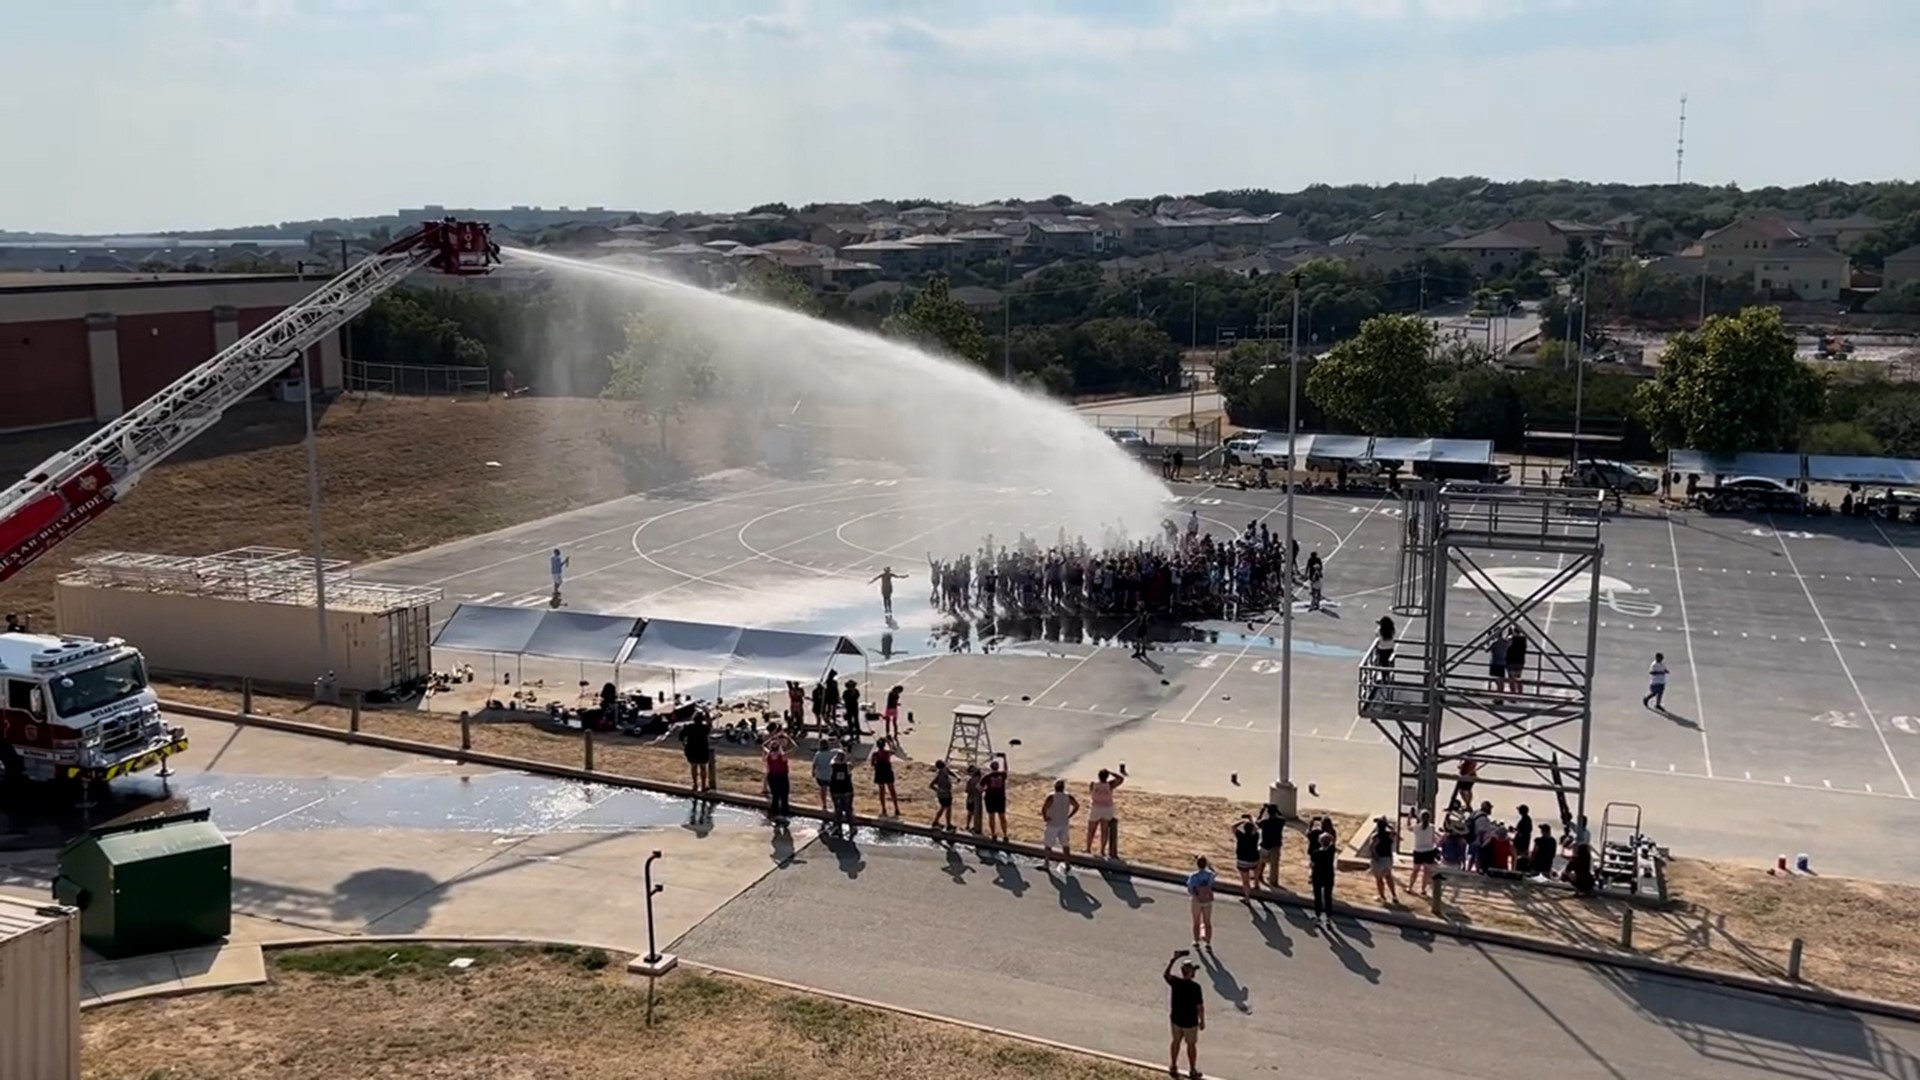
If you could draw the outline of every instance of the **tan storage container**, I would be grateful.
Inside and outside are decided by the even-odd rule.
[[[80,1011],[81,957],[78,911],[49,902],[44,904],[0,896],[0,1080],[80,1080]]]

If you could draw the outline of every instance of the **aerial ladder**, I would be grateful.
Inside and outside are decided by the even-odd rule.
[[[0,494],[0,583],[6,580],[121,501],[145,473],[216,424],[229,409],[247,399],[299,361],[305,350],[338,330],[414,272],[424,268],[460,277],[484,275],[500,262],[500,249],[491,240],[489,224],[448,219],[426,223],[354,266],[68,450],[49,459]]]

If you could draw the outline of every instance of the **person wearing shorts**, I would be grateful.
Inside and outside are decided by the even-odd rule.
[[[1259,834],[1259,862],[1255,877],[1256,883],[1263,883],[1274,889],[1279,889],[1279,870],[1285,830],[1285,817],[1276,804],[1269,803],[1262,807],[1256,818],[1256,824]]]
[[[976,835],[983,831],[983,803],[984,781],[979,769],[976,765],[969,765],[965,787],[965,810],[968,830]]]
[[[995,754],[982,781],[982,790],[987,829],[990,839],[1009,840],[1010,834],[1006,819],[1006,788],[1008,777],[1003,757]]]
[[[1439,845],[1431,811],[1423,810],[1412,830],[1412,867],[1407,887],[1410,894],[1418,896],[1423,883],[1430,883],[1439,857]]]
[[[826,737],[821,737],[811,763],[811,769],[818,788],[820,810],[825,813],[831,809],[830,786],[834,749]]]
[[[1043,852],[1044,868],[1051,871],[1053,852],[1057,847],[1064,868],[1070,870],[1070,820],[1080,810],[1079,801],[1066,792],[1066,781],[1056,779],[1052,791],[1043,802],[1041,813],[1043,821]]]
[[[680,732],[684,756],[690,767],[691,789],[696,792],[712,791],[715,786],[711,740],[712,719],[702,710],[683,725]]]
[[[887,693],[883,712],[884,732],[887,737],[898,740],[899,736],[898,724],[900,703],[904,690],[903,686],[895,685]]]
[[[1197,1065],[1197,1036],[1205,1027],[1204,994],[1195,977],[1199,966],[1190,960],[1181,961],[1190,954],[1185,950],[1175,951],[1162,975],[1170,990],[1170,1052],[1168,1074],[1179,1077],[1179,1062],[1181,1051],[1184,1046],[1189,1077],[1200,1077]],[[1178,976],[1174,971],[1176,962],[1181,967]]]
[[[1504,632],[1496,632],[1487,645],[1488,671],[1493,690],[1497,693],[1507,689],[1506,681],[1508,668],[1509,640]]]
[[[1117,814],[1113,793],[1125,780],[1124,772],[1117,774],[1101,768],[1089,788],[1089,811],[1084,849],[1090,854],[1098,854],[1117,861]]]
[[[1241,885],[1243,903],[1251,904],[1260,866],[1260,835],[1259,828],[1250,815],[1242,814],[1232,828],[1235,856],[1235,866]]]
[[[1186,887],[1190,901],[1190,912],[1195,948],[1210,947],[1213,926],[1212,913],[1214,898],[1214,887],[1217,876],[1204,856],[1198,856],[1195,860],[1195,869],[1186,879]]]
[[[929,825],[930,828],[943,828],[948,831],[953,831],[952,811],[954,780],[946,760],[935,761],[934,774],[929,786],[936,796],[937,811]]]

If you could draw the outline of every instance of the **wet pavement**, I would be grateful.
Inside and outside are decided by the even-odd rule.
[[[149,775],[114,782],[110,795],[89,811],[57,804],[51,791],[28,791],[0,806],[0,851],[54,848],[88,829],[198,808],[212,809],[212,821],[231,836],[265,830],[285,832],[371,828],[511,834],[616,832],[683,825],[700,816],[702,825],[752,825],[762,821],[759,814],[727,807],[702,807],[697,813],[688,801],[642,791],[511,773],[353,778],[262,776],[199,772],[162,779]]]

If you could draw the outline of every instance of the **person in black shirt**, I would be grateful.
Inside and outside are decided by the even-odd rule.
[[[715,788],[711,740],[712,720],[704,710],[697,710],[691,718],[682,725],[679,735],[685,756],[690,768],[692,789],[696,792],[710,791]]]
[[[829,765],[828,788],[832,803],[832,824],[836,832],[850,836],[853,830],[854,792],[851,763],[844,751],[834,751]]]
[[[1187,949],[1175,951],[1163,972],[1163,977],[1170,989],[1169,1017],[1171,1029],[1169,1074],[1177,1077],[1180,1052],[1184,1044],[1189,1077],[1197,1078],[1201,1075],[1197,1067],[1197,1036],[1205,1027],[1205,1009],[1202,988],[1194,978],[1199,966],[1190,960],[1180,962],[1190,955]],[[1177,962],[1181,968],[1177,976],[1173,970]]]
[[[1260,864],[1260,832],[1252,817],[1243,814],[1232,828],[1235,852],[1235,864],[1243,891],[1242,902],[1251,904]]]
[[[1517,818],[1513,832],[1513,842],[1517,865],[1515,869],[1523,875],[1527,873],[1531,860],[1531,847],[1534,829],[1534,824],[1528,805],[1522,804],[1516,807]]]
[[[841,691],[837,671],[830,670],[825,681],[825,696],[826,712],[822,719],[830,723],[836,718],[839,705]]]
[[[1270,803],[1262,807],[1256,818],[1259,835],[1259,868],[1255,876],[1256,883],[1263,882],[1273,889],[1279,889],[1279,867],[1285,827],[1285,818],[1277,805]]]
[[[851,738],[857,739],[861,736],[860,717],[860,709],[861,695],[856,681],[849,679],[846,683],[841,697],[842,711],[846,733]]]
[[[823,683],[816,683],[811,692],[811,710],[814,721],[824,728],[827,715],[827,706],[826,689]]]
[[[1337,854],[1334,835],[1330,828],[1317,833],[1309,854],[1310,864],[1310,882],[1316,919],[1324,926],[1329,924],[1331,918]]]

